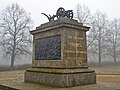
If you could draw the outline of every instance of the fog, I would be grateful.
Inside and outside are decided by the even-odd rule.
[[[30,64],[32,63],[32,57],[28,55],[24,55],[26,56],[18,57],[15,61],[15,65],[19,65]],[[5,55],[2,55],[2,52],[0,55],[0,66],[10,66],[10,58],[9,57],[5,57]],[[88,56],[87,60],[88,58],[88,63],[90,64],[93,63],[91,64],[95,63],[98,64],[99,63],[98,58],[97,56],[88,55]],[[114,63],[114,62],[112,58],[113,57],[102,57],[102,62],[100,63]],[[117,62],[120,62],[119,57],[120,59],[120,55],[117,59]]]
[[[14,64],[17,65],[31,64],[32,63],[32,59],[31,56],[27,55],[21,57],[17,57]],[[1,55],[0,53],[0,66],[10,66],[10,58],[9,57],[5,57],[5,55]]]

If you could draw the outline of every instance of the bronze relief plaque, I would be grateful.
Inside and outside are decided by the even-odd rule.
[[[61,35],[54,35],[56,36],[52,36],[38,39],[35,40],[35,60],[61,60]]]

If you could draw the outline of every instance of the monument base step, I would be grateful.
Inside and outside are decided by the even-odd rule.
[[[83,85],[94,84],[96,83],[96,76],[95,71],[87,69],[52,69],[36,68],[31,68],[27,70],[26,69],[25,76],[25,80],[24,78],[25,82],[27,82],[38,83],[52,86],[59,87],[70,87]]]
[[[40,84],[31,83],[27,83],[22,81],[8,81],[4,82],[0,82],[0,90],[120,90],[120,85],[118,84],[119,85],[111,84],[99,84],[101,83],[97,84],[93,84],[81,86],[74,87],[64,88],[52,87]]]

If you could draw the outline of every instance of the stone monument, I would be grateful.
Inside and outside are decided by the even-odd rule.
[[[86,37],[86,31],[88,31],[90,27],[85,26],[81,23],[78,22],[78,21],[68,17],[66,13],[65,15],[61,14],[65,10],[61,10],[59,11],[61,12],[57,13],[59,18],[56,20],[53,19],[53,18],[48,21],[50,22],[40,25],[42,26],[36,27],[36,30],[31,31],[31,33],[33,36],[33,49],[32,64],[31,68],[27,69],[25,73],[25,82],[30,82],[43,84],[52,86],[63,87],[68,87],[84,85],[92,84],[96,83],[96,75],[94,70],[92,70],[88,69],[87,56]],[[52,15],[54,16],[54,18],[58,16]],[[70,16],[71,18],[71,13]]]

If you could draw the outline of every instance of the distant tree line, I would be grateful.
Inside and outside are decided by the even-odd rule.
[[[109,56],[113,59],[116,64],[117,60],[117,59],[120,54],[120,18],[115,18],[112,20],[109,19],[106,14],[99,11],[95,11],[97,12],[93,15],[91,13],[88,7],[84,5],[83,6],[79,4],[76,6],[75,13],[75,19],[76,17],[79,21],[80,22],[91,27],[91,28],[87,35],[87,43],[88,51],[91,55],[99,57],[98,58],[99,64],[101,64],[102,58],[104,56]]]

